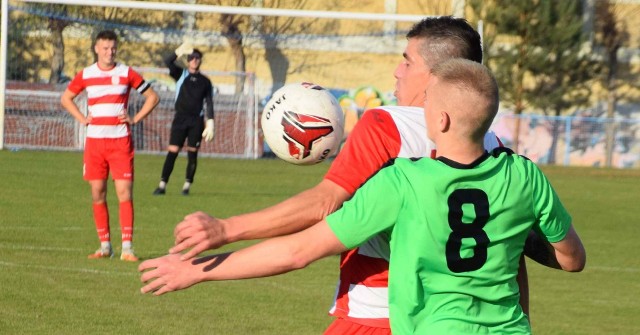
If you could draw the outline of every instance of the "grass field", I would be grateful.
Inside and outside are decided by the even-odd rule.
[[[117,260],[87,260],[86,255],[96,249],[98,244],[91,213],[89,187],[81,178],[82,154],[75,153],[21,151],[0,151],[0,334],[320,334],[331,320],[326,314],[332,299],[338,264],[338,257],[324,259],[301,271],[271,278],[201,284],[187,290],[158,297],[141,295],[137,265]],[[640,259],[632,254],[639,249],[640,171],[552,167],[544,170],[574,217],[574,223],[587,248],[588,262],[584,273],[571,274],[545,268],[528,261],[534,334],[640,334]],[[186,158],[179,157],[166,197],[155,197],[150,194],[156,186],[164,156],[137,155],[136,160],[135,205],[136,219],[134,242],[139,257],[150,258],[164,254],[171,245],[173,227],[187,214],[199,209],[223,217],[268,206],[316,183],[328,168],[327,164],[299,168],[277,160],[254,161],[201,159],[190,197],[180,195]],[[117,252],[120,244],[116,200],[111,183],[109,197],[113,240]],[[247,244],[239,243],[224,249],[234,249]]]

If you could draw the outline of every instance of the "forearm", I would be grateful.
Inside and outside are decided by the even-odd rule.
[[[149,115],[153,110],[159,102],[159,98],[154,91],[148,91],[144,93],[145,101],[143,105],[139,111],[132,119],[132,123],[135,124],[141,121]],[[148,90],[152,90],[151,88]]]
[[[72,99],[74,98],[69,92],[65,92],[61,98],[61,104],[64,109],[78,121],[83,124],[86,123],[86,116],[82,113]]]
[[[213,94],[211,90],[205,97],[205,108],[206,112],[205,114],[207,119],[213,119],[214,117],[213,98],[212,94]]]
[[[269,239],[238,251],[208,260],[207,265],[202,268],[205,273],[205,280],[221,280],[255,278],[276,275],[303,268],[317,260],[330,255],[338,254],[347,250],[334,234],[327,223],[323,220],[298,233]]]
[[[328,180],[324,180],[316,186],[278,204],[256,212],[231,217],[225,221],[226,227],[225,231],[229,242],[264,238],[285,235],[300,231],[318,222],[339,208],[350,196],[346,191],[336,184]]]
[[[171,54],[164,58],[164,62],[167,67],[168,67],[170,76],[175,80],[179,79],[182,73],[183,69],[177,65],[176,65],[175,61],[177,60],[177,56],[175,53],[171,53]]]
[[[202,282],[263,277],[275,275],[305,267],[313,261],[332,254],[338,254],[346,249],[333,233],[326,222],[322,221],[306,230],[298,233],[267,240],[247,248],[235,252],[204,257],[196,259],[181,259],[180,254],[171,254],[158,258],[145,261],[139,265],[138,270],[143,273],[141,279],[146,285],[141,289],[142,293],[153,292],[158,295],[187,288]]]

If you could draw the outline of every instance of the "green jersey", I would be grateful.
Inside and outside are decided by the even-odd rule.
[[[389,279],[390,322],[394,334],[530,334],[529,323],[519,304],[519,293],[516,277],[525,240],[530,230],[535,229],[552,243],[562,240],[570,228],[571,219],[547,179],[534,163],[506,149],[500,148],[486,154],[470,165],[462,165],[444,158],[434,159],[425,158],[414,161],[407,159],[396,159],[393,164],[382,169],[357,191],[353,198],[326,219],[336,236],[348,248],[356,247],[377,233],[384,232],[389,236],[391,252]]]

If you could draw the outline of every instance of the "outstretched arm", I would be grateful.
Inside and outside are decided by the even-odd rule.
[[[337,238],[324,220],[309,228],[295,234],[270,239],[257,244],[235,252],[204,257],[191,260],[181,260],[179,255],[173,254],[142,262],[138,269],[142,273],[141,281],[147,284],[141,288],[141,293],[153,292],[154,296],[187,288],[200,282],[263,277],[276,275],[303,268],[312,262],[326,256],[339,253],[346,250],[344,246]]]
[[[326,179],[314,187],[298,194],[273,206],[254,212],[231,217],[227,219],[221,219],[215,218],[203,212],[198,212],[188,215],[176,227],[174,231],[175,241],[174,247],[170,249],[170,253],[179,253],[192,248],[181,256],[183,260],[189,259],[206,250],[217,248],[226,244],[241,240],[259,239],[284,235],[300,231],[311,226],[339,208],[351,196],[343,188]]]

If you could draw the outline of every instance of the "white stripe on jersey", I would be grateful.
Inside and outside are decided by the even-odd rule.
[[[92,117],[111,117],[120,115],[124,113],[125,107],[123,103],[118,103],[116,104],[110,103],[106,104],[98,104],[87,107]],[[115,113],[114,115],[114,111],[118,111]]]
[[[430,157],[431,150],[435,149],[435,144],[427,138],[427,132],[425,122],[424,109],[419,107],[405,106],[390,106],[388,107],[380,107],[376,108],[387,111],[394,121],[400,135],[401,143],[400,151],[397,157],[406,158]]]
[[[369,287],[362,285],[355,285],[351,284],[349,289],[348,296],[349,301],[348,306],[349,309],[348,314],[349,317],[366,319],[374,319],[389,318],[388,297],[388,288],[384,287]],[[334,312],[336,307],[335,303],[336,299],[334,297],[334,304],[331,308],[330,313]],[[338,287],[341,285],[338,282]],[[338,293],[336,289],[336,294]]]
[[[101,97],[107,95],[123,95],[127,94],[128,85],[94,85],[88,86],[86,88],[88,98],[92,98]]]
[[[87,133],[86,137],[93,138],[119,138],[128,136],[128,130],[126,124],[122,124],[118,125],[89,125],[87,128]]]

